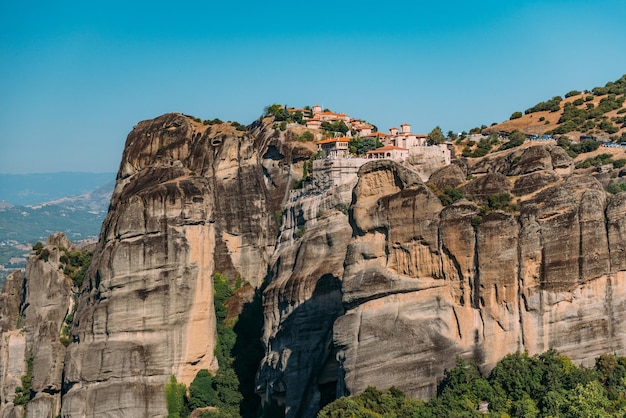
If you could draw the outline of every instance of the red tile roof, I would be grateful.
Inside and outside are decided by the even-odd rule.
[[[350,139],[346,137],[341,137],[343,138],[333,138],[320,141],[319,140],[316,144],[320,145],[325,144],[340,142],[349,142],[350,140]]]

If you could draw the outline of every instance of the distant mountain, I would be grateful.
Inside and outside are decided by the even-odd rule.
[[[74,211],[85,211],[91,213],[106,213],[115,184],[115,179],[105,184],[90,192],[74,196],[63,197],[58,199],[33,205],[29,205],[30,208],[35,209],[39,209],[52,206],[56,206]]]
[[[24,267],[26,258],[33,244],[39,241],[45,242],[51,233],[62,232],[73,242],[96,239],[107,211],[115,182],[115,173],[60,173],[18,175],[0,174],[0,287],[9,271]]]
[[[29,174],[0,174],[0,200],[19,206],[28,206],[53,201],[71,196],[78,196],[93,192],[104,185],[114,182],[116,174],[112,173],[59,172],[57,173]]]

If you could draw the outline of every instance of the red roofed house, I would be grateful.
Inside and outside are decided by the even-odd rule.
[[[359,136],[363,137],[372,133],[373,126],[370,124],[359,120],[353,119],[351,119],[349,127],[351,124],[352,129],[356,130]]]
[[[372,159],[382,159],[403,160],[408,157],[409,153],[408,149],[395,146],[391,145],[387,145],[380,148],[373,150],[368,151],[366,154],[367,158]]]
[[[335,138],[324,140],[317,142],[318,150],[323,151],[328,158],[348,158],[349,154],[349,143],[350,139],[345,137],[340,138]]]
[[[310,129],[320,129],[322,121],[318,118],[317,117],[313,117],[306,120],[306,127]]]

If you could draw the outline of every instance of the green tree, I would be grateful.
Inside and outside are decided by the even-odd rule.
[[[515,111],[510,117],[510,120],[518,119],[522,117],[523,115],[523,113],[519,111]]]
[[[445,137],[440,127],[436,126],[427,136],[427,143],[430,145],[434,145],[441,144],[445,142]]]
[[[322,122],[320,127],[324,130],[332,132],[338,132],[345,135],[349,130],[348,126],[341,120],[332,122]]]
[[[493,141],[491,137],[487,138],[481,138],[479,142],[475,151],[471,152],[468,156],[476,158],[485,156],[489,153],[492,147],[492,143],[498,142],[497,141],[497,137],[495,141],[494,139]]]
[[[626,191],[626,182],[613,182],[615,183],[611,183],[607,188],[607,191],[612,194],[622,193],[620,192]]]
[[[615,416],[607,411],[607,408],[610,407],[610,402],[605,395],[601,384],[597,381],[591,381],[585,385],[579,384],[567,396],[568,403],[565,409],[565,416],[573,418],[607,418]]]
[[[503,391],[510,400],[517,401],[523,399],[525,395],[529,396],[537,391],[541,384],[541,372],[534,358],[529,357],[527,353],[522,353],[518,352],[506,356],[500,360],[489,376],[489,381],[495,388]]]
[[[500,147],[500,150],[504,150],[514,148],[519,146],[523,144],[526,138],[526,135],[522,132],[518,130],[514,130],[509,136],[509,140]]]
[[[363,407],[355,400],[351,398],[343,397],[324,407],[318,414],[318,418],[376,418],[381,416],[379,415],[367,410]]]
[[[512,402],[510,410],[511,416],[523,418],[534,418],[538,416],[539,410],[535,402],[528,394],[524,394],[522,399]]]
[[[213,387],[213,377],[207,369],[201,369],[189,386],[189,405],[192,410],[198,408],[216,405],[217,401],[215,390]]]
[[[378,148],[378,146],[377,142],[374,138],[368,137],[359,141],[356,147],[356,151],[357,155],[363,155],[369,151]]]
[[[389,418],[402,417],[424,417],[429,416],[429,412],[424,403],[418,400],[414,400],[406,397],[403,392],[394,387],[382,391],[370,386],[362,393],[355,397],[349,398],[343,397],[324,407],[319,413],[318,418],[352,418],[356,417],[369,418],[378,418],[385,417]]]
[[[285,121],[289,119],[290,115],[286,107],[278,104],[274,104],[267,106],[264,110],[264,116],[273,116],[275,121]]]
[[[314,136],[313,133],[307,130],[300,135],[299,140],[304,141],[312,141],[314,140]]]
[[[303,117],[303,113],[299,111],[298,111],[294,113],[292,117],[293,121],[299,124],[303,124],[304,119]]]
[[[435,193],[440,200],[443,205],[446,206],[450,205],[461,199],[465,198],[464,194],[460,190],[453,188],[449,187],[445,187],[442,191],[436,190],[435,189]]]
[[[492,194],[487,196],[488,207],[493,210],[510,210],[511,208],[510,206],[512,202],[512,196],[508,193],[498,193]]]
[[[15,393],[16,395],[13,401],[14,405],[26,405],[30,401],[31,397],[31,391],[33,371],[33,363],[34,359],[31,355],[27,360],[27,371],[25,375],[21,377],[21,386],[15,388]]]
[[[552,99],[545,102],[541,102],[534,106],[535,107],[530,108],[525,111],[526,114],[542,111],[546,111],[555,112],[560,110],[560,104],[563,98],[559,96],[554,96]]]
[[[166,406],[168,413],[168,418],[181,418],[187,415],[185,410],[184,399],[186,391],[185,385],[181,383],[178,383],[175,376],[171,375],[169,380],[165,387],[165,394]]]
[[[487,401],[495,405],[503,404],[504,402],[498,400],[498,395],[491,387],[487,381],[480,373],[475,363],[471,362],[466,362],[460,358],[456,358],[456,365],[452,370],[444,372],[444,378],[438,389],[438,399],[428,403],[434,416],[480,416],[478,409],[480,401]]]
[[[578,367],[568,358],[552,349],[542,354],[530,357],[525,353],[516,353],[505,356],[492,371],[487,380],[481,375],[475,364],[457,358],[456,367],[444,373],[444,378],[438,389],[438,395],[426,404],[406,398],[402,392],[394,388],[382,391],[369,386],[361,395],[350,398],[341,398],[326,406],[320,413],[319,417],[383,417],[388,418],[411,417],[429,418],[448,417],[582,417],[626,417],[626,394],[624,393],[626,358],[612,355],[604,355],[596,359],[596,368]],[[483,401],[489,402],[489,415],[484,415],[478,411],[478,405]]]
[[[358,155],[364,155],[367,151],[379,148],[383,146],[382,142],[377,138],[367,137],[363,138],[359,137],[354,137],[350,139],[349,146],[349,150],[351,154]]]
[[[613,354],[604,354],[596,359],[595,369],[600,373],[600,382],[606,388],[608,399],[615,400],[626,391],[626,358],[617,356]]]
[[[233,323],[229,323],[227,316],[226,300],[231,297],[233,293],[228,281],[228,278],[222,274],[218,273],[213,275],[214,289],[214,305],[216,316],[217,342],[215,350],[215,354],[219,365],[219,369],[213,378],[212,386],[214,390],[216,402],[214,406],[216,406],[224,413],[238,415],[239,405],[242,400],[242,396],[239,390],[239,382],[238,377],[233,369],[233,350],[237,337],[233,329]]]

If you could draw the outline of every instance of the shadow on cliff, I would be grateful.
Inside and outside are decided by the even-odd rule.
[[[235,372],[239,379],[239,390],[243,397],[240,407],[240,413],[242,418],[256,418],[260,405],[261,398],[255,393],[255,382],[256,372],[259,367],[264,354],[264,349],[261,341],[263,324],[262,292],[265,286],[261,289],[257,289],[252,300],[244,304],[243,308],[233,329],[236,335],[236,341],[232,351],[233,356],[235,359],[233,365]]]
[[[343,314],[341,279],[331,274],[324,274],[315,281],[315,286],[311,295],[291,312],[285,321],[281,323],[280,329],[273,339],[273,349],[285,353],[298,353],[288,357],[283,369],[280,373],[282,384],[277,385],[287,392],[275,393],[271,396],[285,399],[289,417],[314,417],[322,407],[335,400],[337,396],[338,366],[333,341],[333,326],[336,319]]]

